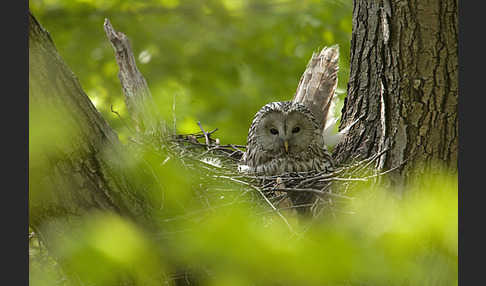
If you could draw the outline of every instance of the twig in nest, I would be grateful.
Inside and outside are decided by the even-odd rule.
[[[199,120],[197,123],[204,135],[208,151],[210,147],[210,142],[209,140],[208,133],[206,133],[206,132],[203,128],[200,122]]]
[[[309,203],[307,204],[298,204],[290,206],[286,206],[286,207],[279,208],[279,210],[286,210],[299,208],[304,207],[309,207],[313,205],[313,203]],[[272,210],[267,210],[258,213],[259,215],[269,213],[274,211]]]
[[[321,195],[328,195],[337,197],[351,200],[355,198],[337,194],[336,193],[326,192],[322,190],[313,189],[309,188],[307,189],[287,188],[274,188],[276,189],[272,189],[272,191],[291,192],[309,192]]]
[[[366,181],[396,170],[398,167],[369,176],[365,171],[369,167],[389,149],[382,150],[370,157],[346,166],[341,166],[329,173],[323,173],[315,171],[289,173],[275,176],[241,173],[237,171],[236,167],[246,146],[233,144],[221,145],[214,145],[214,139],[210,139],[210,134],[216,131],[206,132],[198,121],[201,131],[195,134],[177,135],[173,137],[173,144],[174,150],[182,160],[186,161],[185,166],[189,168],[200,168],[209,173],[203,173],[203,177],[208,178],[212,181],[218,182],[222,179],[244,185],[242,195],[251,194],[263,197],[264,201],[258,199],[261,203],[269,205],[272,211],[277,213],[292,233],[295,233],[292,227],[280,210],[279,200],[285,199],[291,193],[311,193],[318,197],[327,197],[327,199],[314,201],[316,211],[313,216],[323,213],[317,207],[324,207],[332,197],[332,206],[345,201],[340,199],[352,200],[354,198],[345,195],[349,184],[354,184],[360,181]],[[220,159],[221,167],[217,168],[203,160],[201,165],[195,161],[201,161],[201,157]],[[346,186],[345,191],[331,192],[330,187],[332,182],[343,182]],[[284,185],[280,186],[276,183],[278,177]],[[242,197],[238,196],[235,201]]]
[[[207,132],[207,134],[208,136],[212,134],[218,130],[218,128],[215,128],[214,130]]]
[[[243,184],[252,188],[258,192],[263,198],[266,202],[279,216],[284,222],[287,226],[291,232],[295,234],[295,232],[292,227],[287,220],[280,212],[269,200],[261,190],[257,187],[251,184],[244,181],[238,180],[231,177],[223,176],[219,176],[219,177],[231,180],[232,181]]]
[[[316,176],[309,177],[300,182],[297,186],[298,187],[300,187],[307,183],[314,181],[315,181],[318,179],[324,179],[332,177],[342,173],[342,172],[346,169],[342,168],[335,171],[335,172],[324,174],[319,174]]]
[[[351,169],[356,167],[358,167],[349,174],[354,174],[361,170],[363,170],[370,166],[373,162],[386,153],[386,152],[390,149],[386,148],[385,149],[377,153],[369,158],[363,160],[359,162],[348,167],[348,169]]]
[[[176,94],[173,95],[172,115],[173,113],[173,129],[174,135],[176,134],[177,130],[177,126],[176,109]]]

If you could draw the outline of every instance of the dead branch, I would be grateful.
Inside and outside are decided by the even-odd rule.
[[[306,172],[285,174],[277,176],[268,176],[238,172],[238,164],[246,146],[230,144],[221,145],[218,139],[210,138],[218,129],[207,132],[198,121],[200,132],[191,134],[177,134],[170,137],[167,143],[170,155],[166,158],[161,158],[164,162],[170,157],[179,159],[185,168],[198,172],[207,181],[224,181],[238,184],[243,195],[253,191],[263,198],[262,202],[268,206],[282,218],[292,232],[292,227],[278,209],[279,201],[286,199],[289,193],[311,193],[320,197],[330,197],[348,200],[353,199],[335,190],[331,191],[331,185],[340,182],[346,184],[346,191],[351,183],[362,182],[385,174],[377,173],[371,176],[366,173],[369,166],[377,162],[386,150],[367,159],[345,167],[337,168],[333,173]],[[107,18],[104,25],[105,31],[115,51],[116,59],[120,69],[119,76],[125,95],[127,106],[139,130],[156,128],[151,95],[145,80],[137,68],[128,38],[123,33],[115,31]],[[313,54],[301,78],[296,92],[292,101],[307,105],[317,117],[324,129],[330,104],[337,85],[337,78],[339,50],[337,46],[325,47],[318,53]],[[324,205],[326,200],[316,200],[314,204]],[[208,206],[208,211],[213,209],[206,197],[205,201]],[[143,144],[147,143],[147,139],[142,137],[139,141]],[[210,192],[209,187],[206,192]]]
[[[336,89],[338,81],[337,74],[338,70],[339,48],[336,44],[333,46],[323,48],[320,53],[313,53],[313,54],[300,80],[295,94],[292,101],[301,103],[307,106],[313,113],[316,118],[321,124],[322,130],[326,126],[326,122],[330,105]]]
[[[137,131],[144,133],[154,133],[158,128],[158,123],[159,117],[155,108],[149,88],[145,79],[136,66],[135,58],[129,40],[126,35],[115,30],[108,19],[105,19],[104,28],[106,35],[115,51],[115,55],[119,70],[118,76],[122,86],[125,97],[125,101],[131,117],[135,124]]]

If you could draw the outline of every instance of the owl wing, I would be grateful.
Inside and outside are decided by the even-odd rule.
[[[292,100],[294,102],[301,103],[309,108],[321,126],[321,130],[325,129],[330,106],[338,83],[337,75],[338,69],[339,49],[338,44],[330,47],[324,47],[319,54],[314,52],[300,80],[295,94]]]

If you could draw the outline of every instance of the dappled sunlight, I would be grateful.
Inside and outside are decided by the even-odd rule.
[[[290,230],[276,213],[263,212],[264,208],[247,204],[238,203],[238,192],[227,192],[232,186],[218,185],[220,191],[209,196],[210,207],[202,207],[193,201],[194,195],[190,182],[198,184],[197,179],[187,181],[187,174],[181,174],[178,166],[167,163],[156,171],[165,182],[163,190],[164,197],[159,228],[160,236],[154,237],[139,230],[128,221],[114,215],[97,215],[85,217],[79,229],[69,230],[70,236],[57,246],[65,259],[72,261],[75,270],[91,280],[106,283],[121,273],[128,273],[142,279],[138,285],[149,285],[142,278],[153,277],[153,268],[175,262],[192,269],[191,275],[201,275],[208,285],[216,285],[225,281],[231,285],[246,283],[261,285],[277,283],[289,283],[297,285],[318,285],[348,281],[376,284],[400,285],[406,280],[413,285],[421,285],[423,281],[430,281],[432,285],[457,285],[457,178],[447,176],[435,177],[425,176],[430,183],[424,187],[407,189],[402,199],[381,188],[358,188],[353,199],[336,210],[337,216],[327,216],[314,223],[289,216]],[[233,199],[220,202],[216,199],[222,195],[232,194]],[[161,261],[157,260],[155,253],[160,253]],[[103,271],[98,267],[101,262]]]
[[[197,265],[211,265],[223,273],[229,267],[243,277],[251,277],[252,280],[266,283],[278,281],[294,281],[299,285],[309,283],[319,285],[323,283],[351,280],[375,283],[382,281],[396,281],[387,285],[401,285],[399,281],[408,280],[413,285],[419,285],[429,277],[434,277],[446,285],[453,285],[457,280],[457,190],[456,179],[452,177],[426,177],[434,184],[425,192],[412,188],[406,191],[406,198],[400,199],[388,193],[394,190],[372,189],[359,189],[360,194],[342,209],[353,210],[353,214],[344,212],[336,218],[324,220],[308,228],[295,224],[293,233],[275,214],[268,224],[269,217],[255,216],[253,212],[238,204],[226,211],[213,212],[208,219],[198,223],[191,231],[180,233],[172,243],[173,249],[180,249],[187,262]]]
[[[152,57],[151,53],[147,50],[145,50],[141,52],[138,57],[139,61],[143,64],[145,64],[149,63]]]
[[[29,2],[30,8],[50,33],[62,56],[78,77],[85,91],[100,90],[88,94],[97,104],[97,108],[121,136],[125,136],[124,124],[111,110],[111,105],[122,97],[113,52],[104,34],[102,26],[105,16],[128,36],[138,61],[138,67],[146,79],[155,101],[168,103],[159,106],[162,115],[171,119],[172,99],[177,96],[176,109],[181,133],[190,131],[190,120],[199,121],[210,129],[219,128],[220,141],[244,144],[250,121],[256,111],[267,102],[291,99],[297,87],[299,78],[312,52],[326,45],[339,44],[341,52],[339,75],[339,87],[345,90],[349,69],[349,54],[352,7],[351,3],[336,1],[278,1],[274,0],[222,1],[179,1],[169,0],[129,1],[50,1],[33,0]],[[170,85],[174,77],[183,91],[185,99]],[[125,110],[116,109],[124,120],[128,116]],[[95,97],[105,97],[101,101]]]
[[[328,94],[335,95],[332,102],[314,113],[328,109],[335,118],[326,122],[339,122],[348,86],[353,2],[342,0],[214,0],[209,1],[169,0],[128,1],[108,0],[32,0],[29,4],[32,12],[53,39],[59,58],[45,33],[30,46],[29,95],[29,278],[32,285],[227,285],[421,285],[454,286],[458,284],[458,177],[443,165],[428,160],[416,163],[407,165],[409,158],[399,160],[389,144],[388,110],[383,103],[380,112],[360,114],[362,110],[376,107],[366,98],[342,120],[377,124],[373,133],[364,128],[352,150],[363,148],[362,157],[353,155],[345,164],[329,155],[329,170],[317,170],[311,157],[309,171],[292,167],[291,172],[278,174],[241,172],[249,128],[256,111],[269,102],[291,100],[312,53],[337,43],[339,50],[338,85],[334,94],[334,69]],[[136,66],[143,78],[134,76],[132,64],[120,71],[112,47],[103,29],[106,18],[129,38]],[[295,159],[306,152],[289,154],[288,137],[282,137],[278,156]],[[404,177],[406,184],[397,184],[400,173],[410,166],[419,167],[416,175]],[[299,121],[282,133],[300,135],[307,126]],[[317,89],[325,91],[322,78],[309,80]],[[292,201],[292,195],[310,195],[313,200]],[[267,134],[279,135],[278,130],[270,126]],[[323,127],[312,133],[320,140]],[[328,124],[335,134],[339,125]],[[401,148],[400,159],[409,154]],[[364,146],[375,139],[377,146]],[[326,147],[322,144],[315,148],[321,151]]]
[[[53,250],[59,258],[66,265],[65,274],[76,273],[79,279],[88,283],[100,283],[100,285],[114,285],[124,277],[129,277],[138,285],[160,285],[163,280],[164,264],[159,259],[157,249],[144,232],[128,221],[112,214],[94,213],[79,220],[78,228],[67,231],[67,235],[53,245]],[[55,228],[55,232],[60,231]]]

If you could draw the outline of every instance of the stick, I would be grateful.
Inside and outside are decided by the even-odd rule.
[[[272,189],[272,191],[292,192],[309,192],[322,195],[328,195],[332,196],[346,199],[353,200],[354,198],[346,196],[333,193],[327,192],[321,190],[306,188],[307,189],[299,188],[301,189],[293,188],[274,188],[276,189]]]
[[[252,188],[255,190],[263,197],[267,204],[269,204],[272,209],[277,213],[287,226],[291,232],[295,234],[295,232],[292,227],[287,220],[279,211],[268,199],[259,188],[253,185],[243,181],[235,179],[231,177],[224,176],[220,176],[218,177],[228,179],[230,180],[238,183],[243,184]]]
[[[203,128],[199,120],[197,123],[204,135],[204,136],[208,150],[210,149],[210,144],[208,134]]]
[[[146,81],[138,69],[133,54],[129,40],[126,35],[115,30],[108,19],[105,18],[104,24],[104,28],[106,35],[114,50],[117,63],[119,67],[119,71],[118,76],[124,92],[126,104],[131,117],[135,123],[137,131],[146,132],[154,132],[156,129],[158,116],[154,105],[152,101],[152,97]]]

